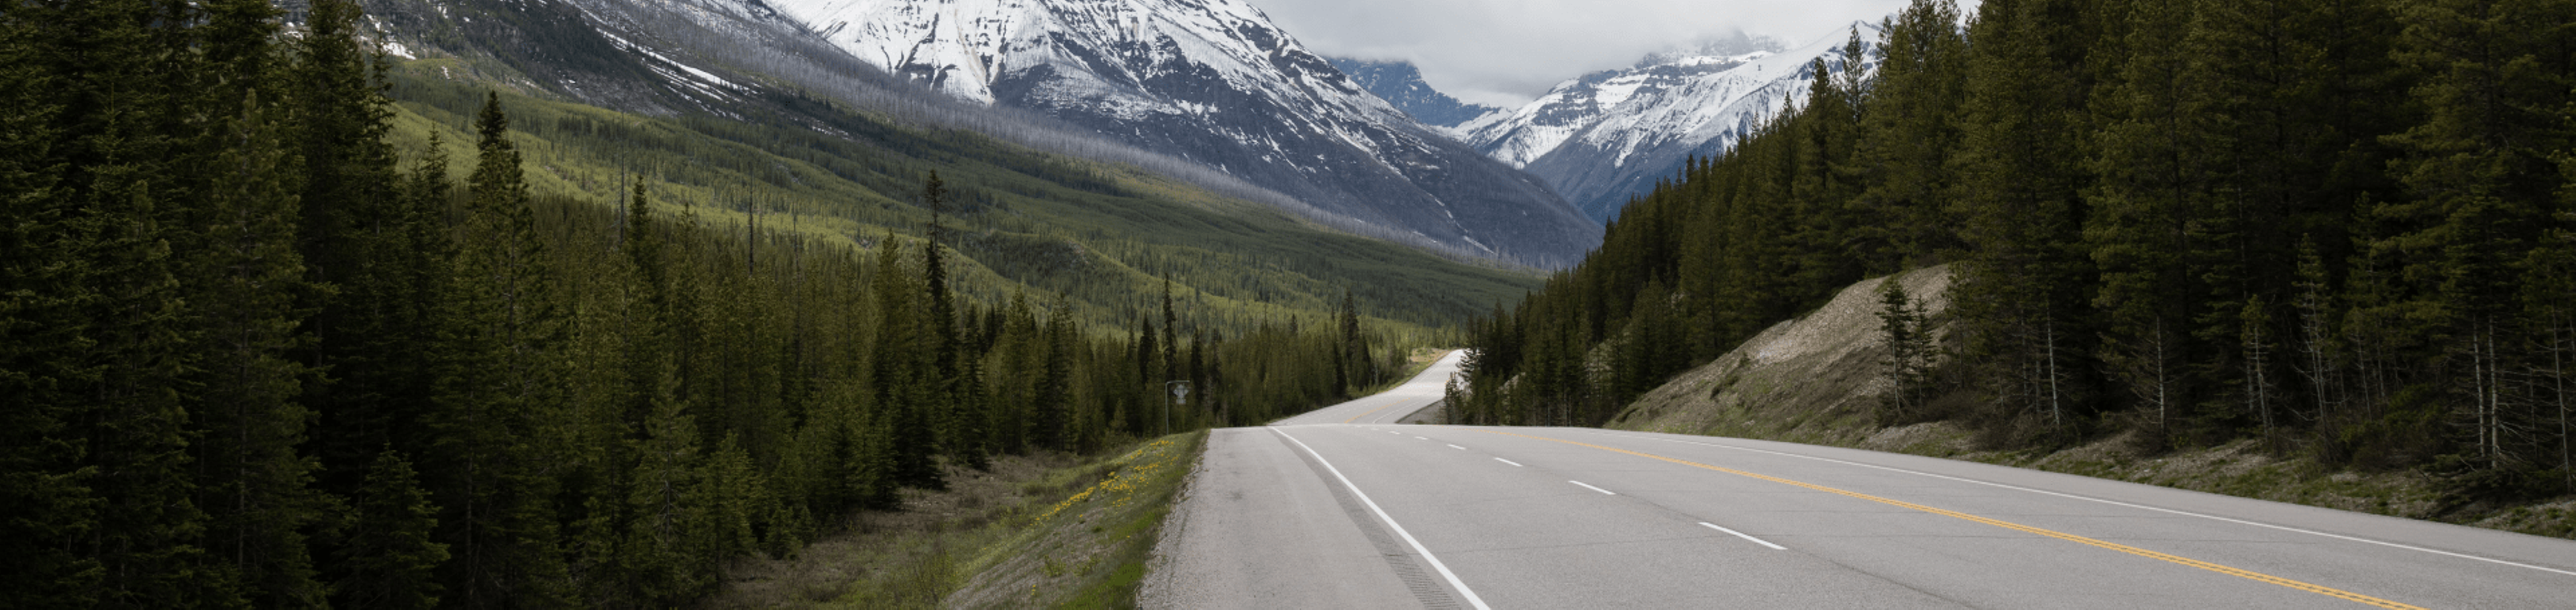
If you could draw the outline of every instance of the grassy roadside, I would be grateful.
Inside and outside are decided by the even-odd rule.
[[[1125,453],[1079,456],[1060,454],[998,457],[991,471],[950,470],[951,490],[937,492],[906,491],[903,511],[855,515],[845,532],[815,542],[792,558],[742,561],[730,567],[724,590],[703,605],[713,608],[845,608],[1022,607],[1131,608],[1162,519],[1204,445],[1205,432],[1189,432],[1138,443]]]
[[[2249,439],[2212,447],[2175,450],[2152,454],[2139,450],[2131,432],[2056,451],[1975,449],[1972,432],[1952,422],[1932,422],[1881,430],[1855,442],[1825,443],[1867,449],[1966,460],[2226,495],[2478,527],[2558,538],[2576,538],[2576,496],[2521,502],[2487,502],[2445,493],[2443,481],[2422,471],[2409,469],[2378,472],[2331,469],[2306,456],[2276,456]]]

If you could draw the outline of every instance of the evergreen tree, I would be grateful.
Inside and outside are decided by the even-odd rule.
[[[297,400],[308,369],[288,356],[309,341],[299,330],[304,269],[294,246],[297,200],[281,179],[289,159],[256,93],[248,93],[242,114],[222,128],[227,145],[214,155],[195,254],[188,263],[199,355],[205,359],[195,372],[194,414],[203,433],[195,445],[200,504],[211,511],[208,550],[227,564],[257,605],[264,607],[320,607],[328,604],[307,550],[305,529],[325,518],[330,506],[312,485],[316,462],[298,452],[312,414]]]
[[[2171,44],[2188,33],[2195,5],[2138,1],[2128,10],[2127,58],[2092,104],[2103,123],[2096,133],[2098,153],[2090,165],[2100,182],[2086,197],[2091,209],[2084,231],[2102,279],[2090,302],[2104,317],[2102,359],[2150,424],[2151,433],[2162,436],[2195,400],[2185,366],[2200,354],[2187,331],[2204,310],[2192,295],[2206,292],[2188,256],[2196,250],[2198,233],[2192,229],[2211,207],[2214,165],[2208,152],[2214,133],[2203,103],[2196,101],[2186,50]]]
[[[1045,447],[1060,450],[1072,447],[1076,441],[1077,426],[1074,421],[1071,391],[1076,330],[1072,325],[1070,300],[1060,296],[1056,304],[1050,308],[1049,319],[1043,331],[1043,367],[1033,392],[1032,406],[1037,415],[1035,442]]]
[[[434,497],[447,512],[439,519],[453,556],[443,567],[442,582],[454,602],[471,608],[566,604],[570,595],[551,505],[557,482],[545,474],[553,429],[545,425],[561,403],[563,326],[519,159],[496,94],[490,94],[477,118],[478,155],[463,223],[459,228],[453,297],[438,314],[448,319],[437,389],[437,409],[426,419],[432,432]]]
[[[618,558],[623,571],[633,577],[640,605],[668,607],[696,597],[712,584],[712,576],[702,565],[711,549],[696,548],[709,498],[699,497],[699,433],[685,403],[676,395],[675,376],[665,373],[652,398],[653,410],[643,426],[644,437],[635,452],[636,460],[628,484],[626,516],[631,519],[628,542],[619,546]]]
[[[1921,388],[1932,357],[1932,341],[1925,314],[1926,304],[1908,295],[1898,275],[1883,278],[1880,293],[1881,308],[1877,315],[1881,321],[1882,335],[1888,353],[1884,363],[1889,390],[1877,418],[1881,425],[1895,425],[1922,414]]]
[[[27,583],[26,598],[99,608],[219,606],[241,604],[229,571],[202,550],[207,517],[193,501],[197,492],[188,447],[192,316],[173,249],[193,243],[191,198],[184,186],[206,175],[187,165],[193,144],[209,126],[189,110],[203,89],[199,61],[202,9],[182,2],[108,1],[13,6],[0,20],[10,23],[9,45],[29,67],[22,75],[31,106],[7,110],[13,121],[49,145],[7,152],[16,168],[45,175],[20,177],[8,205],[8,258],[9,362],[0,365],[13,390],[11,413],[25,413],[29,426],[10,430],[11,473],[26,473],[27,491],[53,497],[13,497],[12,530],[5,538],[31,548],[9,554],[11,579]]]
[[[928,296],[932,370],[936,383],[933,404],[936,410],[944,452],[971,467],[981,469],[987,466],[988,450],[980,399],[972,394],[980,388],[980,380],[969,375],[967,369],[973,366],[961,352],[963,347],[957,323],[958,317],[942,247],[945,231],[941,218],[949,197],[947,187],[934,171],[924,180],[922,201],[934,213],[924,254],[924,278]]]
[[[2062,434],[2071,419],[2087,415],[2086,378],[2091,330],[2078,312],[2091,272],[2079,237],[2086,213],[2078,195],[2088,186],[2076,163],[2084,157],[2085,109],[2091,81],[2086,54],[2094,44],[2094,6],[2073,0],[2008,0],[1982,3],[1973,27],[1961,145],[1952,162],[1957,181],[1957,213],[1966,220],[1959,232],[1974,254],[1962,264],[1953,291],[1971,357],[1977,359],[2005,411],[1990,415],[2008,418],[2027,414]]]
[[[878,339],[873,352],[877,405],[889,426],[893,455],[891,477],[902,486],[941,490],[945,484],[933,456],[938,450],[937,415],[931,403],[938,382],[929,348],[936,337],[923,327],[920,299],[927,291],[915,285],[901,259],[901,248],[890,234],[880,247],[876,266],[874,292],[879,301]]]
[[[352,498],[354,513],[345,541],[339,548],[343,578],[335,583],[334,600],[344,607],[422,609],[437,607],[442,589],[433,577],[437,566],[448,559],[447,545],[433,541],[438,509],[421,487],[411,464],[400,451],[387,447],[378,452],[358,492]]]
[[[2576,3],[2559,1],[2443,0],[2399,5],[2395,12],[2405,27],[2397,58],[2425,74],[2412,93],[2427,112],[2422,123],[2390,138],[2407,152],[2391,169],[2415,198],[2379,205],[2372,213],[2393,229],[2373,246],[2385,252],[2404,254],[2402,274],[2409,280],[2439,285],[2415,295],[2416,309],[2438,316],[2449,353],[2466,375],[2452,383],[2473,432],[2469,457],[2487,469],[2505,466],[2510,422],[2502,373],[2511,363],[2504,343],[2517,276],[2511,266],[2533,247],[2560,179],[2549,152],[2566,148],[2570,135],[2556,114],[2570,104],[2571,31],[2558,25],[2576,21]]]
[[[83,443],[69,434],[88,406],[81,384],[90,371],[69,358],[86,340],[86,306],[97,297],[85,285],[90,270],[81,256],[82,236],[74,232],[80,210],[67,196],[81,186],[62,181],[66,111],[58,87],[90,76],[56,72],[46,30],[63,25],[64,10],[45,6],[16,6],[0,15],[0,338],[0,395],[10,396],[11,406],[0,410],[0,514],[12,515],[0,524],[0,588],[27,607],[76,607],[96,604],[97,563],[73,542],[96,525],[100,500],[87,483],[97,472],[81,467]]]
[[[1923,264],[1956,246],[1946,227],[1956,226],[1943,205],[1950,189],[1950,175],[1943,167],[1960,138],[1954,118],[1964,97],[1967,45],[1958,25],[1962,20],[1957,4],[1950,0],[1913,0],[1883,27],[1878,71],[1861,107],[1863,127],[1857,153],[1865,173],[1864,192],[1854,202],[1872,222],[1855,231],[1862,242],[1882,244],[1883,253],[1863,252],[1871,270],[1889,270]]]
[[[297,153],[298,253],[305,264],[305,281],[334,288],[303,294],[304,328],[315,342],[297,351],[302,360],[329,377],[304,386],[305,401],[318,416],[313,442],[322,467],[320,486],[333,493],[352,494],[361,485],[373,453],[397,442],[396,431],[411,429],[411,415],[428,411],[430,365],[420,347],[434,340],[427,305],[435,299],[423,278],[445,278],[443,248],[446,201],[443,151],[433,151],[422,162],[438,164],[437,183],[403,180],[387,135],[392,114],[385,94],[384,66],[357,37],[360,9],[350,0],[317,0],[308,7],[303,30],[285,44],[293,53],[279,72],[296,120],[288,147]],[[409,198],[434,198],[435,213],[423,213]],[[400,444],[416,454],[423,447],[407,437]]]

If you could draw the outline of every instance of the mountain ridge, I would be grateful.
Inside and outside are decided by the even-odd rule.
[[[976,131],[1035,149],[1142,167],[1236,198],[1265,204],[1334,229],[1420,248],[1451,257],[1537,267],[1566,264],[1598,241],[1599,230],[1535,179],[1479,158],[1476,152],[1413,127],[1305,131],[1296,141],[1342,149],[1323,151],[1332,163],[1307,162],[1308,168],[1271,167],[1226,133],[1173,117],[1132,125],[1095,114],[1055,113],[1052,107],[982,104],[924,87],[919,78],[882,70],[822,38],[789,10],[799,6],[750,0],[456,0],[365,0],[388,49],[406,57],[457,56],[456,71],[521,92],[649,115],[778,116],[829,132],[829,122],[779,110],[773,97],[816,97],[853,111],[925,127]],[[1339,74],[1317,58],[1298,71],[1309,81],[1339,80]],[[1354,104],[1376,103],[1382,123],[1411,120],[1352,88]],[[1367,189],[1317,189],[1323,176],[1355,176]],[[1372,155],[1345,144],[1383,142]],[[1194,105],[1210,109],[1228,104],[1202,99]],[[1024,77],[1005,86],[1040,83]]]
[[[1846,46],[1856,35],[1861,47],[1856,67],[1863,76],[1874,71],[1879,24],[1857,20],[1847,29],[1790,49],[1762,39],[1647,55],[1631,68],[1595,72],[1564,81],[1533,102],[1505,113],[1490,114],[1457,128],[1469,143],[1497,159],[1535,174],[1596,222],[1609,222],[1629,199],[1649,191],[1657,181],[1673,177],[1690,158],[1717,156],[1787,107],[1804,99],[1814,78],[1812,63],[1821,59],[1839,73],[1853,60],[1842,57]]]
[[[962,100],[1032,111],[1131,145],[1191,160],[1340,215],[1394,228],[1427,241],[1544,267],[1566,264],[1598,243],[1598,227],[1536,179],[1498,163],[1418,122],[1367,91],[1273,24],[1259,10],[1238,0],[960,0],[952,2],[804,0],[771,5],[862,61]]]
[[[1424,81],[1417,66],[1405,61],[1386,61],[1327,56],[1328,61],[1367,90],[1425,125],[1444,128],[1454,128],[1464,123],[1504,109],[1486,105],[1465,103],[1441,91]],[[1455,131],[1445,135],[1458,136]]]

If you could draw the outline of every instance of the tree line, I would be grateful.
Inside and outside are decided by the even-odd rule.
[[[387,60],[359,36],[364,19],[353,0],[316,0],[295,32],[267,0],[95,0],[0,4],[0,285],[0,556],[0,587],[21,607],[669,607],[711,592],[728,557],[789,553],[858,510],[896,508],[901,488],[941,488],[950,469],[983,467],[997,454],[1098,451],[1164,433],[1293,414],[1392,374],[1404,361],[1362,328],[1347,297],[1334,325],[1262,324],[1236,338],[1186,320],[1165,292],[1161,316],[1120,329],[1076,325],[1066,299],[1020,294],[1000,304],[959,298],[950,238],[935,219],[925,237],[888,234],[868,250],[791,233],[714,229],[661,203],[640,179],[615,202],[532,195],[500,96],[487,94],[459,151],[435,138],[407,164],[388,141]],[[916,199],[937,214],[950,196],[932,172]],[[1182,404],[1167,399],[1168,381],[1187,380],[1198,390]],[[463,184],[449,177],[454,162],[472,167]]]
[[[1887,426],[1942,418],[1967,422],[1995,446],[2050,447],[2134,430],[2148,447],[2207,446],[2250,438],[2277,452],[2305,452],[2332,466],[2428,468],[2472,499],[2565,492],[2576,486],[2570,418],[2576,415],[2576,241],[2576,29],[2576,4],[2562,0],[2271,0],[2252,2],[2132,0],[1986,0],[1966,19],[1953,1],[1918,0],[1885,22],[1873,73],[1859,75],[1860,40],[1810,67],[1818,77],[1804,99],[1721,157],[1698,160],[1625,208],[1598,252],[1520,303],[1475,322],[1471,381],[1456,400],[1466,422],[1599,425],[1635,396],[1865,277],[1947,262],[1957,275],[1943,317],[1925,321],[1905,294],[1888,295],[1887,328],[1916,349],[1935,326],[1948,337],[1943,354],[1900,353],[1889,378],[1910,381],[1878,414]]]

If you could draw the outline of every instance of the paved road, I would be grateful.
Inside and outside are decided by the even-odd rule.
[[[1200,608],[1620,607],[1751,608],[2401,607],[2576,608],[2576,542],[1932,458],[1751,440],[1561,428],[1518,428],[1369,424],[1431,397],[1444,373],[1398,397],[1377,395],[1264,427],[1217,430],[1184,502],[1171,515],[1141,602],[1153,607]]]
[[[1282,419],[1271,424],[1277,426],[1338,423],[1343,424],[1382,424],[1407,423],[1408,418],[1418,413],[1426,413],[1444,397],[1444,383],[1457,372],[1465,351],[1450,351],[1403,384],[1384,392]]]

